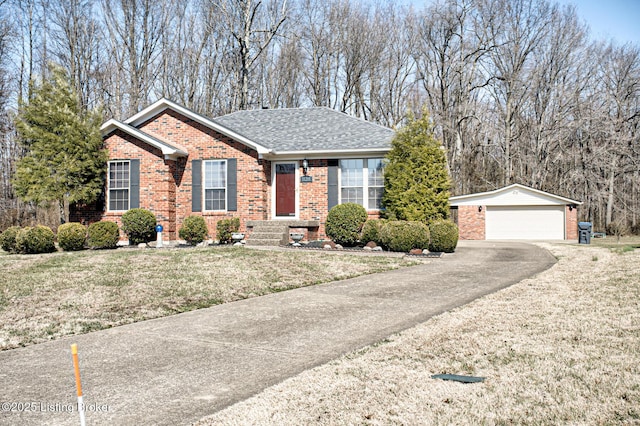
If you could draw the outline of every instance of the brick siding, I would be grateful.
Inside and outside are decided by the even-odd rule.
[[[458,207],[458,215],[459,237],[462,240],[483,240],[486,238],[485,233],[485,214],[486,208],[482,207],[482,211],[478,211],[480,206],[470,206],[462,205]]]
[[[578,240],[578,227],[577,208],[575,207],[565,206],[565,240]]]
[[[225,218],[239,217],[241,221],[240,231],[247,232],[246,220],[270,220],[272,197],[272,166],[270,161],[259,159],[256,151],[172,110],[168,109],[138,126],[141,131],[165,141],[178,144],[187,150],[189,157],[176,160],[165,159],[160,150],[119,130],[113,132],[104,139],[104,146],[108,151],[110,160],[140,159],[140,207],[152,211],[165,229],[165,240],[176,240],[184,218],[192,214],[203,215],[208,225],[210,238],[216,239],[216,226],[218,221]],[[237,159],[237,211],[217,212],[192,212],[192,179],[191,160]],[[309,160],[309,174],[313,182],[298,182],[300,204],[299,209],[299,220],[320,220],[320,227],[314,237],[325,238],[325,224],[328,211],[328,160]],[[88,224],[101,220],[115,221],[120,227],[122,212],[102,211],[107,202],[106,197],[93,206],[76,206],[71,219]],[[369,218],[379,218],[379,212],[369,211]],[[299,174],[303,175],[301,160]]]

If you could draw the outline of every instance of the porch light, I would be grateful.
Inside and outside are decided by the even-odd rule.
[[[303,171],[304,175],[307,175],[309,168],[309,164],[307,160],[308,159],[304,159],[302,163]]]
[[[478,206],[478,212],[482,212],[482,206]]]

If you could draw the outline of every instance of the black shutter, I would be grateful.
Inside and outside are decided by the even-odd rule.
[[[140,159],[131,159],[130,162],[130,203],[129,208],[131,209],[140,207]]]
[[[192,160],[192,212],[198,212],[202,211],[202,160]]]
[[[234,159],[227,159],[227,211],[237,211],[237,159],[233,158]]]
[[[339,160],[328,160],[328,208],[329,210],[333,207],[338,204],[339,200],[339,189],[338,174]]]

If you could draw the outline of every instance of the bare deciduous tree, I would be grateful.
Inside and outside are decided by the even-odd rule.
[[[251,75],[257,60],[269,46],[276,36],[280,35],[281,29],[289,13],[286,0],[270,0],[266,1],[242,0],[212,0],[213,9],[217,10],[223,21],[225,30],[235,41],[233,48],[233,55],[236,65],[235,71],[237,76],[238,86],[236,90],[237,98],[235,105],[238,109],[246,109],[249,105],[249,90]]]
[[[174,5],[172,1],[130,0],[109,1],[103,0],[102,7],[108,39],[108,47],[110,63],[104,64],[111,70],[111,97],[115,98],[115,103],[112,108],[114,115],[132,115],[149,102],[149,96],[160,71],[162,39],[169,30],[174,16]]]

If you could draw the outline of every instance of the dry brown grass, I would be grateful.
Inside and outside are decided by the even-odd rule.
[[[37,255],[8,255],[0,252],[0,351],[57,338],[65,335],[78,334],[147,319],[154,318],[264,294],[411,265],[416,261],[394,257],[372,256],[332,255],[320,252],[262,251],[231,247],[227,248],[195,248],[158,250],[142,249],[120,249],[112,251],[91,251]]]
[[[607,248],[561,245],[547,246],[559,259],[558,264],[536,277],[442,315],[378,344],[347,355],[331,363],[303,373],[202,421],[198,425],[221,424],[229,425],[370,424],[506,425],[511,424],[550,425],[564,424],[585,425],[640,424],[640,251],[617,252]],[[431,375],[440,373],[465,374],[487,377],[482,384],[463,384],[432,379]]]

